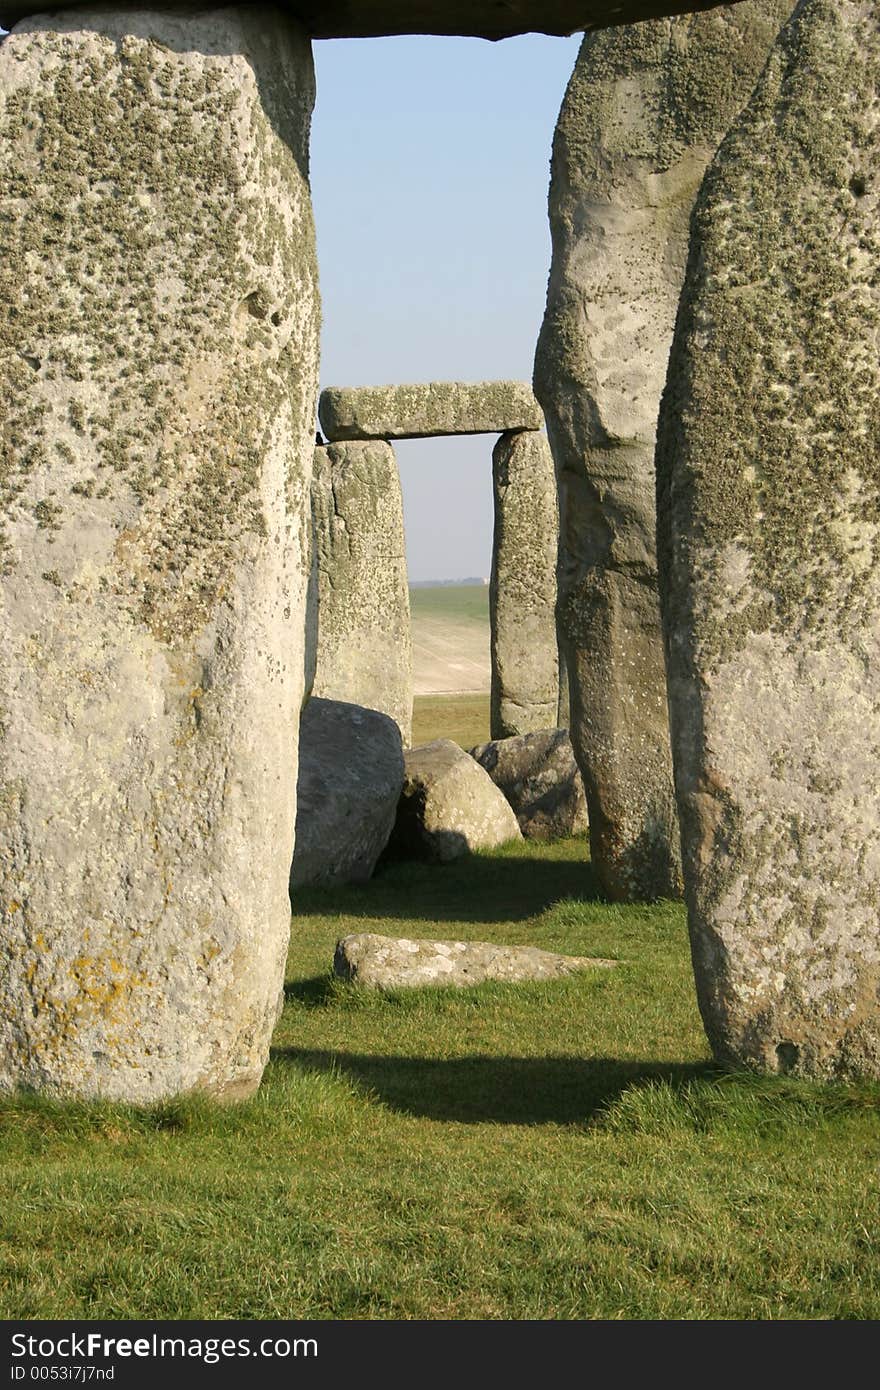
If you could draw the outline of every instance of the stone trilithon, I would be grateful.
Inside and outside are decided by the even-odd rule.
[[[815,1075],[880,1074],[880,233],[880,6],[851,0],[805,0],[784,32],[748,108],[723,144],[702,190],[659,433],[658,525],[672,733],[693,957],[703,1018],[718,1059],[764,1070]]]

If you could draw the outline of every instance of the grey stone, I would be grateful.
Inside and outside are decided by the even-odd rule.
[[[880,565],[880,209],[877,93],[880,41],[877,4],[806,0],[782,35],[749,106],[720,149],[697,204],[690,260],[661,419],[658,444],[658,522],[672,731],[693,958],[702,1013],[716,1056],[726,1063],[817,1076],[880,1075],[880,816]]]
[[[589,802],[593,861],[604,891],[616,900],[681,894],[680,850],[674,802],[657,585],[653,459],[656,422],[687,253],[689,216],[705,168],[720,139],[749,96],[792,0],[764,0],[681,20],[663,20],[585,37],[564,101],[554,141],[550,201],[553,253],[547,308],[536,357],[535,388],[544,408],[560,486],[561,530],[558,621],[571,692],[570,727]]]
[[[496,40],[528,32],[567,35],[579,30],[629,22],[659,15],[707,9],[714,0],[613,0],[534,0],[530,3],[499,4],[497,0],[415,0],[323,0],[278,0],[278,9],[295,17],[314,38],[366,37],[399,34],[440,34],[473,36]],[[33,12],[34,0],[1,0],[0,22],[7,27],[14,21]],[[54,10],[66,9],[78,0],[52,0]]]
[[[515,814],[505,798],[482,767],[451,740],[439,739],[406,752],[404,784],[388,849],[389,857],[426,859],[441,862],[449,862],[477,849],[490,848],[522,837]]]
[[[404,759],[399,727],[388,715],[348,703],[313,697],[303,712],[300,725],[295,849],[290,876],[291,894],[298,886],[368,881],[391,833],[404,777]]]
[[[545,435],[531,432],[503,433],[492,452],[494,531],[490,588],[491,666],[490,729],[494,740],[545,729],[556,724],[559,702],[559,674],[555,612],[558,539],[557,489],[553,460]]]
[[[314,694],[382,711],[397,721],[405,743],[410,744],[413,700],[412,644],[402,497],[396,460],[390,444],[380,441],[339,443],[316,449],[312,499],[318,578],[318,640]]]
[[[369,933],[349,935],[337,943],[333,971],[339,978],[380,990],[434,986],[471,987],[490,980],[513,983],[556,979],[589,969],[609,969],[617,963],[612,960],[566,956],[527,946],[506,946],[480,942],[397,939]]]
[[[293,845],[295,784],[290,774],[303,681],[303,621],[319,309],[306,151],[314,85],[310,46],[293,23],[247,9],[207,12],[83,9],[31,19],[0,45],[0,142],[8,151],[0,191],[0,381],[6,449],[0,468],[0,1013],[0,1086],[141,1102],[197,1090],[228,1098],[247,1094],[259,1083],[280,1004],[289,931],[288,876]]]
[[[322,391],[319,402],[319,417],[323,431],[329,440],[396,439],[502,432],[506,430],[540,430],[543,426],[543,416],[529,384],[515,381],[490,381],[481,383],[442,382],[351,388],[328,388]]]
[[[520,736],[488,742],[470,750],[470,754],[486,771],[514,810],[522,833],[526,839],[550,840],[583,833],[588,830],[588,816],[582,777],[576,762],[568,731],[564,729],[548,729]]]

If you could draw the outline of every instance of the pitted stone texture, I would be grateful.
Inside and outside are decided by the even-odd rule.
[[[290,876],[291,893],[303,886],[368,881],[392,830],[404,775],[404,761],[400,731],[394,720],[376,710],[314,697],[308,702],[300,722],[295,851]]]
[[[552,727],[556,722],[559,704],[559,673],[555,611],[558,540],[557,488],[552,455],[545,435],[532,432],[503,433],[493,451],[494,534],[490,588],[491,670],[490,727],[493,739],[501,739]]]
[[[313,77],[310,47],[293,24],[248,9],[190,13],[82,9],[26,22],[0,45],[0,142],[16,154],[3,171],[0,351],[6,450],[0,469],[0,649],[0,1086],[144,1102],[195,1089],[234,1098],[258,1085],[280,1003],[289,926],[287,887],[293,839],[297,718],[303,682],[303,622],[318,318],[313,226],[306,172]]]
[[[558,619],[563,656],[571,679],[570,729],[587,788],[594,865],[605,892],[616,900],[681,894],[679,837],[675,813],[656,573],[653,452],[656,422],[687,253],[689,216],[705,167],[729,125],[747,100],[793,0],[763,0],[681,20],[664,20],[585,37],[564,101],[554,142],[550,198],[553,255],[546,314],[536,355],[535,388],[544,408],[560,484],[561,536]]]
[[[586,969],[609,969],[617,963],[612,960],[566,956],[527,946],[506,946],[482,942],[398,939],[367,933],[349,935],[337,943],[333,971],[339,978],[380,990],[434,986],[470,987],[489,981],[514,983],[558,979]]]
[[[448,863],[476,849],[491,848],[522,837],[515,814],[502,793],[480,765],[451,740],[441,739],[405,752],[405,778],[394,828],[388,846],[389,857],[423,859]]]
[[[613,0],[535,0],[531,3],[499,4],[497,0],[414,0],[278,0],[278,8],[293,15],[309,34],[317,38],[371,37],[399,34],[432,34],[473,36],[495,40],[529,32],[566,35],[585,29],[627,23],[648,17],[707,9],[714,0]],[[33,12],[34,0],[1,0],[0,24],[6,25]],[[77,0],[53,0],[53,10],[64,10]]]
[[[497,434],[509,430],[539,430],[543,428],[543,416],[529,384],[515,381],[491,381],[477,383],[443,382],[351,388],[326,388],[320,395],[319,414],[322,430],[331,441],[365,439],[398,439],[488,433]]]
[[[720,149],[697,204],[691,256],[658,434],[658,517],[671,718],[692,946],[701,1009],[714,1050],[723,1062],[824,1077],[880,1073],[880,823],[876,790],[880,776],[880,131],[880,10],[876,3],[806,0],[782,36],[747,110]]]
[[[588,816],[582,777],[575,759],[568,731],[564,729],[547,729],[542,731],[490,742],[470,749],[470,754],[487,772],[513,808],[524,838],[548,840],[584,833],[588,830]]]
[[[382,711],[397,721],[405,743],[410,744],[413,696],[412,645],[402,497],[395,456],[388,442],[343,442],[316,449],[312,496],[318,575],[318,648],[313,693]]]

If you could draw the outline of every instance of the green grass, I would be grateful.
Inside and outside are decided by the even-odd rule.
[[[415,696],[413,708],[412,745],[416,746],[437,738],[448,738],[467,750],[490,739],[490,695],[484,694]]]
[[[671,904],[624,908],[598,902],[583,840],[519,845],[442,868],[392,865],[363,888],[302,893],[295,917],[285,1007],[264,1085],[253,1101],[229,1109],[190,1099],[141,1111],[123,1106],[58,1104],[30,1096],[0,1102],[0,1314],[5,1317],[478,1318],[874,1318],[880,1315],[880,1189],[877,1182],[879,1086],[829,1087],[718,1074],[710,1063],[694,1002],[682,910]],[[335,938],[355,929],[518,942],[621,960],[617,969],[543,984],[377,995],[331,981],[328,970]]]
[[[487,585],[450,585],[427,588],[410,588],[410,601],[411,613],[414,618],[439,618],[457,621],[470,620],[489,625],[489,589]]]

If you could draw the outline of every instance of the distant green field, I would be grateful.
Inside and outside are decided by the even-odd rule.
[[[418,696],[414,698],[412,736],[413,747],[440,738],[450,739],[467,750],[490,739],[490,699],[488,694],[452,695]]]
[[[460,621],[472,619],[477,622],[489,624],[489,589],[487,585],[457,586],[430,588],[410,588],[411,613],[414,619],[425,618],[436,618]]]

